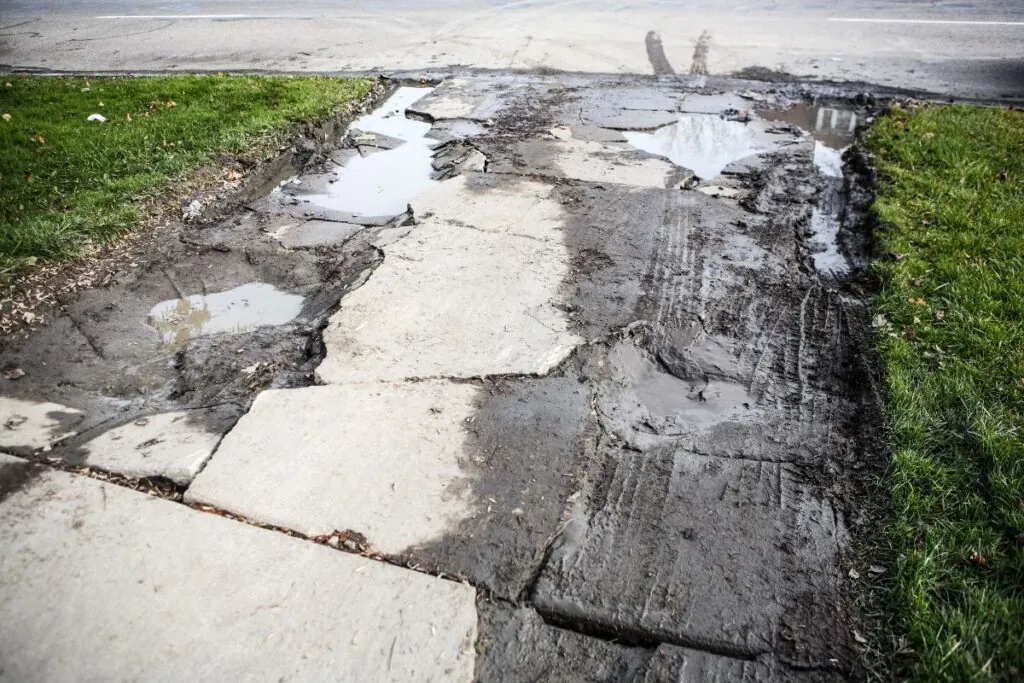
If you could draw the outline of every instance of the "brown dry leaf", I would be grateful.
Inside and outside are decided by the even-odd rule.
[[[913,340],[917,337],[916,333],[914,329],[908,325],[904,325],[903,338],[906,340]]]
[[[972,563],[982,568],[988,568],[990,564],[988,558],[981,553],[975,550],[971,554],[969,558]]]
[[[38,136],[32,139],[37,142],[41,145],[45,144],[46,140],[44,139],[46,138],[41,135]]]
[[[1009,178],[1008,172],[1006,171],[1002,171],[997,176],[1000,181],[1007,181]]]
[[[165,103],[166,108],[173,108],[177,106],[175,101],[171,100],[170,100]]]
[[[243,175],[240,171],[234,170],[229,170],[227,174],[227,181],[236,181],[242,179]]]
[[[20,368],[15,368],[4,371],[4,375],[7,379],[12,381],[17,380],[25,376],[25,371]]]

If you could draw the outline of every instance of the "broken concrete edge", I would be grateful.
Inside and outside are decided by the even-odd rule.
[[[953,97],[944,93],[857,81],[818,80],[798,77],[771,69],[754,66],[731,74],[713,75],[664,75],[571,71],[540,67],[529,69],[493,69],[457,66],[437,68],[391,70],[383,69],[341,71],[335,70],[235,69],[89,70],[65,70],[6,64],[0,64],[0,74],[41,76],[128,77],[229,74],[236,75],[274,75],[300,77],[307,76],[380,79],[396,85],[436,85],[448,78],[497,76],[510,73],[523,76],[588,79],[603,78],[606,84],[621,82],[663,84],[698,90],[743,90],[778,93],[797,100],[813,97],[846,100],[854,99],[859,95],[869,94],[878,100],[911,99],[934,103],[960,103],[984,106],[1024,103],[1024,96],[992,98]]]

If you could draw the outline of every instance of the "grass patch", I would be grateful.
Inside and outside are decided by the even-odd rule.
[[[333,110],[368,93],[370,81],[353,79],[234,76],[175,76],[148,78],[55,78],[7,77],[0,88],[0,250],[0,276],[37,260],[63,260],[78,254],[85,245],[104,241],[135,226],[140,218],[139,206],[223,154],[258,158],[272,151],[300,122],[326,118]],[[94,112],[106,117],[106,123],[86,121]]]
[[[893,513],[884,534],[897,560],[886,590],[895,625],[915,654],[896,675],[922,681],[1018,680],[1024,670],[1024,323],[1024,111],[956,106],[927,106],[908,111],[896,109],[881,119],[867,135],[866,146],[874,154],[882,182],[874,209],[879,220],[881,249],[896,257],[872,265],[882,284],[875,307],[877,336],[888,384],[888,418],[893,458],[887,474]]]

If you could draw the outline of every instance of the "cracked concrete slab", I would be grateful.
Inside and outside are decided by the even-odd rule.
[[[77,428],[86,417],[85,413],[77,409],[55,403],[0,396],[0,417],[3,421],[0,425],[0,448],[19,453],[26,453],[46,448],[59,441],[75,434]]]
[[[186,493],[186,501],[218,507],[262,523],[287,528],[312,537],[348,530],[362,534],[373,549],[391,555],[438,538],[471,514],[472,492],[464,480],[461,463],[467,418],[471,418],[476,386],[435,380],[407,384],[367,383],[263,392],[222,442],[215,455]],[[382,429],[387,422],[402,426],[397,429]]]
[[[383,564],[90,479],[34,466],[0,455],[3,481],[9,468],[34,467],[0,505],[0,634],[0,680],[25,682],[63,680],[180,680],[183,670],[195,681],[254,680],[290,680],[469,681],[473,675],[477,621],[474,588]]]
[[[426,211],[420,225],[402,240],[384,247],[385,259],[364,286],[344,298],[323,334],[327,354],[316,373],[323,382],[332,383],[435,377],[472,377],[503,374],[545,374],[563,360],[580,340],[568,328],[565,314],[554,305],[568,270],[568,255],[559,242],[558,205],[537,195],[536,186],[510,179],[501,192],[487,190],[483,200],[491,200],[490,211],[456,220],[443,215],[431,218]],[[519,216],[520,234],[510,233],[507,216]],[[474,200],[467,193],[467,206]]]
[[[70,454],[64,456],[65,460],[134,478],[162,477],[180,485],[188,485],[212,455],[223,434],[229,430],[241,414],[239,406],[231,404],[186,411],[176,411],[138,417],[129,422],[112,428],[85,442]]]
[[[644,454],[604,446],[604,469],[589,498],[575,510],[573,519],[557,541],[535,587],[534,605],[551,620],[632,640],[666,642],[749,658],[775,650],[803,666],[849,665],[852,652],[840,590],[839,552],[845,537],[844,525],[832,505],[789,465],[700,456],[680,449],[666,448]]]

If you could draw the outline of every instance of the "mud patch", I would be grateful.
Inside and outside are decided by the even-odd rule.
[[[484,683],[507,681],[511,683],[533,683],[541,681],[637,682],[645,672],[652,651],[600,640],[548,625],[531,609],[489,602],[479,599],[477,605],[479,618],[475,680]]]
[[[462,487],[473,491],[473,513],[437,542],[409,549],[405,558],[408,563],[464,578],[507,600],[519,600],[529,587],[541,565],[550,540],[557,534],[567,501],[577,488],[596,428],[589,416],[590,390],[571,366],[563,373],[541,379],[500,380],[482,383],[471,420],[465,428]]]
[[[788,466],[699,456],[682,450],[666,449],[644,455],[603,445],[600,451],[605,463],[592,493],[578,506],[572,521],[555,544],[534,591],[534,604],[548,619],[632,642],[665,642],[733,656],[752,657],[774,651],[803,666],[849,667],[852,655],[845,614],[840,611],[839,551],[846,532],[831,505]]]

